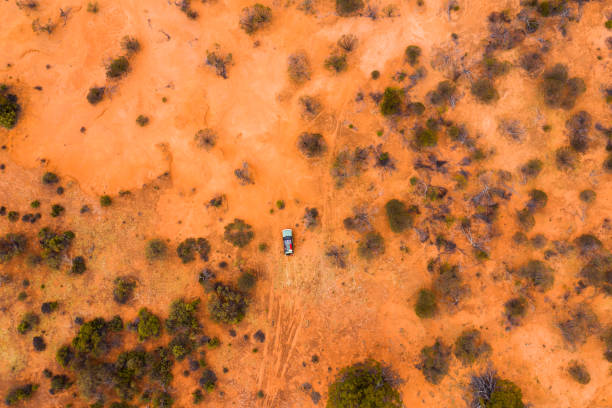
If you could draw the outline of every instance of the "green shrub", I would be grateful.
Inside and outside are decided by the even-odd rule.
[[[437,139],[438,140],[436,131],[428,128],[424,128],[420,126],[415,130],[414,136],[415,138],[415,143],[418,148],[436,147],[437,143]]]
[[[363,0],[336,0],[336,12],[341,16],[347,16],[351,15],[355,13],[363,8],[364,4]]]
[[[159,260],[165,258],[167,253],[167,245],[163,240],[159,239],[151,239],[147,244],[145,251],[146,258],[150,261]]]
[[[125,400],[129,400],[133,398],[137,392],[136,381],[142,378],[146,374],[147,368],[147,355],[146,351],[137,349],[137,350],[126,351],[119,354],[116,363],[114,364],[115,376],[114,380],[115,386],[115,390],[120,398]]]
[[[272,17],[272,10],[268,7],[258,3],[250,7],[244,7],[240,15],[239,26],[248,34],[252,34],[270,24]]]
[[[42,177],[42,183],[46,185],[50,185],[55,184],[59,182],[59,177],[54,173],[50,172],[46,172]]]
[[[527,208],[533,211],[542,209],[546,206],[548,199],[547,194],[541,190],[535,189],[529,190],[529,195],[530,199],[527,204]]]
[[[7,129],[12,129],[16,124],[18,120],[21,107],[18,103],[18,99],[16,95],[8,93],[8,87],[5,85],[0,85],[0,126],[1,126]]]
[[[169,316],[164,323],[169,333],[174,334],[182,332],[196,333],[200,331],[201,326],[198,320],[197,315],[198,308],[201,300],[197,298],[190,302],[186,302],[182,299],[176,300],[171,304]]]
[[[172,338],[172,339],[168,345],[168,347],[177,361],[182,361],[187,356],[193,352],[196,347],[195,343],[190,335],[186,333],[181,333]]]
[[[584,385],[589,383],[591,379],[590,375],[585,365],[576,361],[572,361],[569,365],[568,370],[569,373],[572,378],[579,383]]]
[[[67,367],[72,360],[74,356],[74,352],[72,348],[68,345],[62,345],[64,346],[60,347],[56,353],[56,361],[63,367]]]
[[[141,46],[139,42],[136,38],[128,36],[124,36],[121,41],[121,45],[124,51],[129,55],[139,52],[141,50]]]
[[[438,310],[437,303],[435,295],[432,290],[426,289],[421,289],[418,293],[417,301],[415,305],[415,312],[419,318],[430,318],[436,315]]]
[[[521,296],[508,300],[504,305],[505,312],[504,313],[509,322],[513,325],[518,325],[523,317],[525,316],[527,309],[527,299]]]
[[[191,262],[195,259],[195,255],[199,254],[200,258],[205,261],[208,261],[211,248],[209,243],[207,239],[200,237],[198,238],[188,238],[179,244],[177,248],[177,254],[183,263],[184,264]]]
[[[195,405],[199,405],[204,399],[204,395],[201,389],[196,389],[192,394],[193,400],[193,404]]]
[[[137,124],[142,127],[146,126],[148,124],[150,120],[147,116],[140,114],[136,119]]]
[[[485,401],[484,408],[524,408],[525,406],[522,400],[522,391],[517,385],[510,381],[506,380],[498,379],[492,392],[489,399]]]
[[[54,395],[57,393],[67,389],[71,387],[73,383],[68,376],[64,375],[54,375],[51,379],[51,387],[49,391],[50,394]]]
[[[443,377],[447,375],[449,368],[451,351],[449,347],[443,344],[440,339],[437,339],[433,346],[425,347],[421,350],[421,358],[420,362],[416,367],[421,370],[426,380],[433,384],[439,384]]]
[[[163,347],[159,347],[149,354],[150,378],[155,381],[159,382],[162,386],[167,387],[173,379],[172,369],[174,362],[171,357],[172,355],[171,351]]]
[[[72,259],[72,265],[70,269],[70,273],[79,275],[84,273],[85,272],[87,268],[86,267],[85,260],[82,256],[78,256]]]
[[[561,64],[557,64],[544,72],[540,86],[540,91],[546,104],[552,108],[560,108],[568,110],[574,107],[576,98],[586,91],[586,87],[584,81],[580,78],[568,78],[567,66]]]
[[[63,214],[65,210],[65,209],[62,205],[58,204],[54,204],[51,208],[51,214],[50,212],[51,217],[57,217]]]
[[[545,291],[551,288],[554,282],[553,270],[540,260],[529,260],[526,264],[519,268],[518,275],[527,280],[529,284],[540,289],[541,291]]]
[[[334,53],[327,58],[324,63],[325,68],[331,71],[338,73],[346,71],[348,67],[347,58],[345,54]]]
[[[493,78],[505,75],[509,72],[511,64],[505,61],[503,62],[499,60],[492,56],[484,56],[482,63],[484,67],[485,72],[489,78]]]
[[[41,312],[44,314],[49,314],[58,309],[59,305],[57,301],[53,301],[51,302],[44,302],[41,306]]]
[[[237,281],[237,289],[243,292],[247,292],[251,290],[255,285],[257,281],[257,278],[255,274],[249,271],[243,271],[239,277]]]
[[[86,322],[80,327],[79,331],[72,341],[72,346],[77,353],[91,353],[95,355],[101,355],[108,351],[108,345],[106,341],[106,335],[108,332],[108,328],[107,324],[103,318],[96,318],[87,322]]]
[[[115,315],[112,319],[107,322],[107,328],[112,332],[119,332],[123,330],[124,328],[124,324],[122,319],[119,315]]]
[[[108,195],[104,195],[100,197],[100,203],[101,207],[107,207],[111,205],[112,204],[112,200],[110,196]]]
[[[469,329],[463,331],[460,336],[456,339],[455,344],[454,353],[458,360],[459,360],[465,365],[469,365],[474,363],[478,359],[491,353],[491,346],[481,338],[481,333],[475,329]]]
[[[133,296],[133,292],[137,285],[136,281],[130,277],[117,277],[114,282],[113,294],[113,298],[116,302],[120,304],[124,304],[131,300]]]
[[[415,66],[419,63],[419,59],[421,55],[422,52],[420,47],[415,45],[409,45],[405,50],[405,56],[406,60],[411,66]]]
[[[23,234],[7,233],[4,237],[0,238],[0,264],[10,261],[13,257],[22,254],[27,248],[27,237]]]
[[[27,312],[23,317],[18,325],[17,330],[20,334],[25,334],[36,328],[40,324],[40,319],[38,315],[31,312]]]
[[[144,341],[152,337],[160,337],[162,328],[160,319],[146,308],[140,308],[138,315],[138,322],[137,329],[139,341]]]
[[[10,406],[29,399],[33,396],[34,392],[38,389],[39,385],[30,383],[23,386],[18,387],[11,389],[5,397],[5,401],[6,405]]]
[[[599,250],[603,247],[602,242],[598,238],[591,234],[582,234],[575,239],[574,243],[580,251],[581,255],[586,255]]]
[[[371,73],[371,77],[373,80],[377,80],[380,76],[380,71],[376,70],[373,70]]]
[[[89,89],[87,96],[87,100],[90,104],[95,105],[101,101],[103,100],[105,89],[105,87],[93,87]]]
[[[220,51],[213,51],[211,52],[207,51],[206,64],[210,66],[215,68],[216,75],[226,79],[228,78],[228,67],[233,63],[233,57],[231,53],[225,54]]]
[[[224,239],[229,242],[233,245],[237,247],[242,248],[249,244],[254,237],[254,233],[251,226],[241,219],[236,218],[233,222],[225,226],[224,235]]]
[[[153,408],[169,408],[173,406],[174,401],[172,397],[169,393],[162,391],[158,391],[153,399]]]
[[[608,30],[612,29],[612,19],[610,19],[606,21],[604,25]]]
[[[359,243],[357,251],[359,256],[364,259],[369,260],[373,259],[385,253],[385,246],[384,239],[377,231],[372,231],[364,235]]]
[[[476,98],[476,99],[482,103],[489,104],[493,102],[499,98],[499,95],[492,80],[486,78],[482,78],[477,80],[472,84],[471,88],[471,92]]]
[[[371,360],[367,360],[344,368],[338,373],[334,382],[329,385],[327,408],[399,408],[403,407],[401,397],[396,388],[398,382],[390,370],[377,361]]]
[[[402,110],[402,96],[403,94],[401,90],[397,88],[387,87],[384,92],[382,101],[380,107],[382,116],[388,116],[400,114]]]
[[[566,10],[567,6],[567,0],[547,0],[537,3],[537,9],[538,13],[544,17],[556,16],[562,14]]]
[[[602,339],[606,347],[606,349],[604,352],[604,356],[608,362],[612,362],[612,327],[608,327],[610,328],[606,329],[602,337]]]
[[[414,208],[408,208],[402,201],[395,199],[391,199],[385,205],[385,209],[387,217],[391,230],[396,233],[400,233],[408,228],[412,227],[414,217],[416,212]]]
[[[99,6],[97,1],[95,2],[89,2],[87,6],[87,12],[93,13],[96,14],[99,10]]]
[[[218,322],[230,324],[237,324],[243,319],[247,311],[248,303],[244,295],[228,286],[218,283],[217,283],[209,299],[208,308],[212,319]]]
[[[130,65],[128,60],[126,56],[121,56],[112,60],[111,62],[107,67],[106,73],[107,77],[113,79],[121,77],[129,71]]]
[[[313,133],[303,132],[299,137],[297,146],[300,151],[308,158],[312,158],[320,156],[325,152],[327,148],[326,143],[322,135],[318,133]]]

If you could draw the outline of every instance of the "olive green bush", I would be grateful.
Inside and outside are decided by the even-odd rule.
[[[16,124],[18,120],[20,111],[21,111],[21,106],[19,105],[17,96],[8,92],[9,88],[5,85],[0,85],[0,126],[1,126],[7,129],[12,129]]]
[[[105,87],[93,87],[89,89],[87,96],[87,100],[90,104],[95,105],[101,101],[102,101],[104,97]]]
[[[50,395],[54,395],[59,392],[66,390],[72,386],[73,382],[68,376],[64,375],[54,375],[51,379],[51,387],[49,391]]]
[[[422,52],[420,47],[415,45],[409,45],[405,50],[405,58],[408,63],[412,66],[416,66],[419,62],[419,58],[420,58]]]
[[[233,222],[225,226],[224,235],[224,239],[229,242],[233,245],[239,248],[243,248],[251,242],[254,237],[254,233],[252,229],[251,225],[247,224],[244,220],[236,218]]]
[[[233,55],[230,53],[225,54],[218,50],[211,52],[207,51],[206,64],[214,68],[217,75],[225,79],[229,78],[228,77],[228,66],[232,65],[233,59]]]
[[[390,116],[400,114],[402,111],[402,100],[403,94],[402,90],[397,88],[387,87],[384,92],[380,107],[382,116]]]
[[[42,177],[42,183],[46,185],[50,185],[55,184],[59,182],[59,177],[54,173],[50,172],[46,172]]]
[[[27,238],[24,234],[18,233],[8,233],[0,238],[0,264],[10,261],[14,257],[23,253],[24,253],[27,248]]]
[[[253,34],[257,31],[269,25],[272,19],[272,9],[257,2],[256,4],[250,7],[246,7],[242,10],[239,21],[240,28],[241,28],[248,34]]]
[[[482,78],[475,81],[472,85],[470,90],[473,96],[474,95],[478,101],[485,104],[489,104],[493,102],[499,98],[499,95],[492,80],[486,78]]]
[[[25,334],[36,328],[40,324],[40,319],[38,315],[31,312],[27,312],[23,317],[17,327],[17,331],[21,334]]]
[[[489,355],[491,351],[491,347],[487,342],[483,340],[480,331],[473,329],[467,329],[462,332],[455,342],[454,353],[458,360],[459,360],[465,365],[470,365],[480,358]]]
[[[416,302],[415,307],[415,312],[419,318],[423,319],[426,318],[430,318],[436,315],[438,310],[436,298],[434,292],[428,289],[421,289],[418,293]]]
[[[567,67],[562,64],[557,64],[544,72],[539,88],[542,96],[546,104],[552,108],[560,108],[568,110],[574,107],[577,98],[587,90],[584,81],[580,77],[569,78]]]
[[[146,308],[141,308],[138,313],[138,322],[137,327],[138,337],[140,341],[144,341],[150,338],[155,337],[160,337],[162,329],[161,320],[157,316],[152,313]]]
[[[349,16],[354,14],[359,11],[363,8],[364,4],[363,0],[336,0],[336,12],[341,16]]]
[[[539,289],[541,291],[545,291],[551,288],[554,282],[553,269],[551,268],[544,262],[539,260],[530,260],[518,269],[518,275],[527,280],[528,284]]]
[[[6,405],[11,406],[19,403],[19,402],[27,400],[31,398],[39,387],[39,385],[37,384],[30,383],[25,385],[13,388],[6,394],[5,401]]]
[[[471,376],[471,385],[473,396],[472,407],[487,408],[525,408],[522,398],[522,391],[517,385],[510,381],[500,378],[491,370],[487,370],[483,374]]]
[[[69,273],[79,275],[84,273],[85,272],[87,268],[86,269],[85,259],[81,256],[76,256],[76,257],[72,259],[72,263]]]
[[[431,383],[436,385],[440,383],[443,377],[447,375],[450,364],[451,349],[447,346],[438,338],[432,346],[424,347],[421,351],[421,358],[417,368],[421,370],[426,380]]]
[[[334,53],[328,57],[324,62],[325,68],[336,73],[339,73],[347,70],[348,67],[347,58],[345,54],[338,53]]]
[[[344,368],[337,375],[334,382],[329,385],[327,408],[403,408],[401,396],[396,388],[399,381],[390,370],[379,362],[372,360],[367,360]]]
[[[168,250],[166,243],[163,240],[155,238],[157,239],[152,239],[148,241],[146,246],[145,253],[146,258],[150,261],[160,260],[165,258]]]
[[[41,255],[49,267],[55,269],[59,269],[63,253],[69,248],[75,236],[72,231],[66,231],[61,234],[54,232],[49,228],[45,227],[39,231],[38,236],[40,245],[42,249]]]
[[[130,64],[128,58],[125,56],[121,56],[112,60],[107,67],[106,74],[108,78],[115,79],[119,78],[123,76],[128,72],[130,68]]]
[[[391,199],[385,205],[385,209],[387,217],[391,230],[396,233],[399,233],[413,226],[414,217],[418,210],[413,207],[406,207],[405,203],[397,199]]]
[[[212,319],[218,322],[229,324],[237,324],[244,318],[248,307],[248,303],[246,297],[240,292],[235,290],[229,286],[218,283],[214,286],[214,290],[211,294],[208,303],[208,308]]]
[[[385,244],[384,239],[377,231],[372,231],[365,234],[360,241],[357,249],[358,255],[362,258],[367,260],[371,260],[385,253]]]
[[[114,301],[120,304],[124,304],[130,301],[133,297],[134,289],[136,288],[137,284],[136,280],[130,277],[126,276],[118,277],[114,280],[113,297]]]
[[[438,83],[436,89],[431,91],[427,93],[426,97],[432,104],[440,106],[441,105],[452,105],[456,92],[456,86],[453,82],[446,80]]]
[[[253,289],[257,281],[257,278],[254,271],[243,271],[240,275],[237,281],[237,289],[243,292],[247,292]]]
[[[174,301],[171,305],[169,315],[165,322],[166,329],[171,334],[186,332],[191,334],[200,332],[201,325],[197,317],[198,308],[201,300],[197,298],[190,302],[186,302],[185,300],[181,299]]]
[[[195,255],[198,254],[203,261],[208,261],[211,247],[207,239],[200,237],[198,238],[188,238],[179,244],[177,248],[177,255],[181,260],[183,264],[191,262],[195,260]]]
[[[458,265],[453,265],[446,263],[442,263],[438,268],[436,276],[433,283],[433,291],[437,294],[439,299],[443,300],[451,304],[456,305],[464,298],[468,291],[468,287],[464,284],[460,274]]]

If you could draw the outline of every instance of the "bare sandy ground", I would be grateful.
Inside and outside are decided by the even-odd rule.
[[[515,67],[497,82],[500,99],[490,107],[476,103],[463,81],[461,100],[444,117],[465,125],[490,156],[468,168],[473,176],[484,170],[510,170],[512,199],[502,203],[488,262],[475,260],[457,223],[447,229],[446,236],[465,250],[443,258],[459,264],[471,294],[458,308],[446,308],[433,320],[420,320],[412,310],[418,289],[431,284],[427,261],[440,255],[432,239],[421,243],[414,231],[393,235],[387,224],[382,206],[393,197],[424,207],[424,199],[408,181],[412,176],[453,189],[450,176],[413,169],[416,158],[424,155],[408,148],[397,128],[383,118],[367,94],[384,90],[396,71],[415,72],[402,58],[406,45],[419,44],[427,74],[409,93],[418,102],[445,76],[431,67],[430,60],[439,48],[474,64],[481,56],[490,12],[518,8],[518,1],[460,1],[460,10],[448,17],[445,2],[431,0],[419,8],[414,1],[397,3],[395,17],[339,18],[329,4],[316,4],[316,15],[304,15],[292,2],[273,2],[273,23],[251,37],[238,28],[238,14],[248,1],[193,2],[201,17],[190,21],[172,2],[101,1],[98,14],[87,13],[85,3],[48,0],[35,11],[19,10],[14,1],[0,2],[1,28],[0,81],[11,85],[24,108],[16,129],[0,131],[0,160],[7,168],[0,172],[0,204],[25,213],[34,198],[46,205],[58,202],[67,207],[66,215],[55,220],[47,216],[33,226],[0,220],[0,232],[25,231],[32,235],[44,224],[74,230],[77,238],[70,254],[85,254],[89,270],[80,278],[15,262],[0,265],[14,280],[0,290],[0,394],[19,381],[43,382],[42,369],[59,372],[54,351],[77,333],[73,318],[120,315],[131,320],[142,305],[165,317],[172,299],[206,296],[195,280],[204,263],[182,265],[176,257],[151,265],[144,259],[144,243],[155,236],[169,239],[173,253],[177,243],[190,236],[206,236],[214,246],[210,264],[224,281],[236,279],[240,264],[256,268],[261,276],[247,318],[235,328],[239,337],[202,316],[207,334],[220,336],[223,346],[206,357],[219,376],[219,390],[207,396],[206,406],[312,407],[310,395],[300,389],[306,381],[325,398],[328,384],[340,367],[370,357],[392,364],[404,381],[401,391],[406,407],[465,407],[469,376],[477,367],[466,368],[454,359],[449,375],[437,386],[427,383],[416,366],[421,348],[440,336],[449,345],[464,328],[478,327],[493,349],[489,363],[523,389],[525,401],[539,407],[612,407],[610,364],[603,359],[603,344],[596,335],[575,349],[564,343],[556,324],[569,307],[587,299],[604,326],[611,324],[611,300],[589,288],[578,295],[573,291],[582,262],[575,254],[547,261],[555,270],[555,287],[544,294],[534,292],[523,325],[509,329],[503,317],[503,303],[521,290],[507,270],[544,252],[511,243],[517,229],[513,213],[524,206],[530,188],[544,189],[550,198],[529,236],[542,233],[550,240],[570,240],[582,233],[594,233],[610,248],[611,176],[602,171],[605,137],[592,131],[592,146],[572,172],[557,171],[553,151],[567,142],[567,111],[548,109],[538,97],[536,81],[528,78],[517,64],[519,53],[538,47],[538,38],[552,42],[546,63],[568,63],[572,75],[583,77],[588,88],[572,111],[590,111],[594,122],[611,123],[602,94],[612,71],[603,23],[611,5],[603,1],[585,4],[580,21],[569,24],[565,38],[551,25],[516,48],[499,54]],[[372,168],[337,190],[329,172],[334,155],[342,149],[382,144],[395,160],[397,170],[388,174]],[[359,234],[345,231],[341,221],[362,204],[371,210],[374,228],[386,237],[386,254],[368,263],[355,256]],[[49,346],[43,353],[34,353],[30,337],[15,334],[21,314],[55,298],[62,304],[59,314],[44,317],[40,327]],[[105,63],[120,53],[121,39],[130,34],[143,45],[126,77],[112,83],[105,78]],[[333,75],[322,66],[341,34],[357,35],[358,48],[348,56],[348,72]],[[223,241],[223,226],[237,216],[253,225],[257,238],[246,248],[238,251]],[[306,160],[295,147],[301,131],[322,132],[329,147],[323,159]],[[288,54],[304,50],[313,68],[311,80],[297,87],[285,74]],[[112,302],[113,278],[128,274],[140,280],[135,299],[128,307]],[[174,393],[180,406],[189,406],[198,378],[182,376],[186,363],[175,365]],[[205,64],[206,51],[217,46],[234,57],[226,80]],[[458,218],[469,213],[467,199],[483,188],[474,176],[465,191],[452,191],[451,212]],[[435,155],[448,161],[451,175],[468,152],[441,136]],[[348,269],[333,268],[324,257],[326,246],[343,243],[350,251]],[[504,118],[518,119],[527,129],[521,143],[501,136],[497,124]],[[298,99],[301,95],[318,95],[324,111],[314,119],[302,119]],[[583,360],[593,378],[588,385],[577,385],[565,371],[569,360]],[[213,128],[220,137],[210,152],[194,146],[193,135],[200,129]],[[519,167],[535,156],[544,162],[544,171],[526,184],[518,174]],[[297,252],[292,258],[281,255],[280,228],[294,227]],[[51,396],[43,389],[30,406],[65,406],[72,393]],[[38,182],[46,170],[59,174],[66,192],[61,196]],[[241,186],[232,172],[246,160],[253,171],[254,185]],[[305,207],[318,208],[322,226],[308,231],[301,222]],[[96,106],[84,99],[91,86],[110,86],[110,95]],[[33,18],[58,22],[52,35],[32,33]],[[599,198],[587,207],[577,196],[586,187],[596,190]],[[228,204],[220,209],[205,206],[217,194],[225,194]],[[14,301],[26,277],[30,281],[25,302]],[[115,197],[108,210],[96,204],[101,193]],[[251,336],[259,328],[267,334],[265,344],[256,343]],[[139,127],[134,120],[140,113],[151,117],[150,125]],[[279,198],[286,202],[286,209],[269,213]],[[256,251],[260,241],[271,245],[268,253]],[[93,207],[90,214],[78,214],[84,203]],[[378,82],[369,78],[372,69],[382,72]],[[231,265],[226,271],[215,267],[223,259]],[[59,17],[59,8],[70,10],[65,21]],[[266,398],[254,397],[261,388]],[[550,123],[552,132],[540,129]]]

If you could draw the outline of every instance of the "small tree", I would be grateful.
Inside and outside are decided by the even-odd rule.
[[[138,322],[137,327],[138,337],[140,341],[144,341],[152,337],[160,337],[162,328],[160,319],[146,308],[140,308],[138,315]]]
[[[244,8],[241,13],[239,23],[241,28],[248,34],[252,34],[270,24],[272,17],[272,10],[268,7],[258,3],[252,6]]]
[[[518,273],[520,276],[526,279],[528,283],[536,287],[542,291],[545,291],[551,288],[554,282],[553,270],[542,261],[538,260],[529,260],[528,262],[519,268]]]
[[[387,217],[391,230],[396,233],[399,233],[412,226],[414,217],[416,210],[413,208],[407,208],[405,204],[401,201],[396,199],[391,199],[385,205],[385,209]]]
[[[421,360],[417,367],[417,368],[421,370],[427,381],[433,384],[439,384],[443,377],[447,375],[449,369],[450,357],[451,352],[449,347],[443,344],[441,340],[437,339],[433,346],[425,347],[421,350]]]
[[[399,408],[403,407],[401,397],[396,388],[399,381],[389,368],[374,360],[368,360],[343,368],[336,377],[335,381],[329,385],[327,408],[356,408],[360,407],[377,408]]]
[[[225,226],[224,239],[229,242],[233,245],[239,248],[243,248],[251,242],[254,237],[254,233],[251,226],[241,219],[235,218],[233,222]]]
[[[233,289],[229,286],[217,283],[212,294],[210,296],[208,304],[208,308],[212,319],[218,322],[229,324],[237,324],[244,318],[248,305],[247,301],[243,294]]]
[[[384,92],[382,101],[380,107],[382,116],[390,116],[400,114],[402,110],[402,91],[397,88],[387,87]]]
[[[0,126],[1,126],[7,129],[12,129],[16,124],[18,120],[21,107],[18,103],[18,99],[17,96],[8,92],[8,87],[5,85],[0,85]]]
[[[104,87],[93,87],[91,88],[90,88],[86,98],[87,98],[87,100],[90,104],[95,105],[98,103],[103,100],[105,89]]]
[[[361,240],[358,246],[358,255],[367,260],[371,260],[385,253],[385,248],[384,239],[378,232],[372,231],[366,234]]]
[[[317,133],[312,133],[304,132],[299,136],[297,145],[299,150],[308,158],[314,158],[320,156],[325,152],[327,148],[325,140],[321,134]]]
[[[438,309],[435,294],[431,290],[427,289],[421,289],[418,293],[417,300],[415,306],[415,312],[419,318],[423,319],[432,317],[436,314]]]

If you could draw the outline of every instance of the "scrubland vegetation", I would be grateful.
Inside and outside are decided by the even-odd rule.
[[[92,82],[79,83],[76,97],[89,112],[76,127],[68,111],[65,128],[45,128],[50,145],[29,143],[39,139],[41,102],[55,108],[44,74],[36,84],[30,73],[11,68],[44,56],[48,76],[63,84],[51,50],[75,32],[66,29],[77,16],[66,7],[47,20],[50,6],[34,1],[6,2],[31,22],[37,44],[6,60],[0,94],[0,314],[7,336],[0,337],[0,354],[7,359],[0,388],[7,406],[169,407],[174,406],[305,406],[311,402],[331,408],[391,408],[407,406],[443,406],[448,401],[476,408],[524,408],[530,406],[599,406],[612,360],[612,324],[605,308],[612,293],[612,262],[609,208],[612,167],[611,86],[605,74],[612,48],[610,11],[599,2],[554,0],[513,2],[481,15],[460,1],[392,4],[347,0],[232,5],[184,0],[151,7],[151,18],[138,16],[154,34],[114,35],[107,54],[95,56],[99,70],[84,67]],[[92,31],[100,18],[114,19],[113,10],[90,1],[83,9]],[[292,258],[282,256],[281,228],[292,228],[297,247]],[[158,7],[166,7],[182,19],[180,30],[164,30]],[[72,159],[81,142],[72,133],[92,143],[73,164],[61,163],[57,151]],[[187,75],[175,50],[199,50]],[[193,29],[203,27],[219,36],[205,45]],[[112,114],[125,119],[118,139],[104,133],[118,128]],[[421,34],[399,24],[422,18]],[[94,182],[84,180],[88,166],[95,166]],[[171,64],[159,66],[161,48]],[[584,50],[584,61],[577,61],[574,48]],[[137,88],[138,74],[151,82]]]

